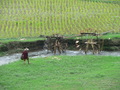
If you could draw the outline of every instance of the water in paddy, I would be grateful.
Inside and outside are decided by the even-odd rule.
[[[14,53],[16,54],[8,55],[0,57],[0,65],[8,64],[15,61],[20,60],[21,53]],[[29,52],[29,57],[32,58],[37,58],[41,57],[41,58],[55,55],[52,53],[48,53],[47,55],[47,51],[44,50],[42,51]],[[99,54],[95,54],[95,55],[102,56],[120,56],[120,51],[115,51],[109,52],[111,51],[107,52],[109,51],[103,51]],[[75,51],[67,50],[66,53],[60,54],[63,55],[73,56],[80,55],[85,55],[83,51]],[[92,55],[92,52],[88,52],[87,55]]]

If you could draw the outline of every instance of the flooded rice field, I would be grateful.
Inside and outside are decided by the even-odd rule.
[[[21,53],[16,53],[14,54],[8,55],[0,57],[0,66],[6,64],[8,64],[15,61],[20,60]],[[53,56],[54,54],[49,52],[48,54],[47,51],[44,50],[42,51],[29,52],[29,55],[30,59],[35,58],[39,58],[39,57],[43,58],[44,57]],[[120,56],[120,51],[110,51],[112,52],[108,51],[110,52],[106,51],[102,51],[102,52],[99,53],[101,54],[96,54],[94,55],[103,56]],[[73,56],[80,55],[85,55],[83,51],[75,51],[67,50],[66,53],[60,54],[63,55]],[[88,52],[87,55],[93,55],[92,52]],[[57,55],[59,55],[58,53]]]

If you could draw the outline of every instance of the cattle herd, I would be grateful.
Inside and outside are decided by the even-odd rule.
[[[65,53],[68,46],[67,40],[66,37],[63,36],[58,34],[54,34],[51,36],[46,36],[46,40],[44,42],[43,50],[44,49],[48,50],[47,51],[48,54],[49,52],[49,51],[53,53],[55,55],[57,52],[57,50],[59,54],[64,53]],[[88,51],[91,50],[93,54],[97,53],[101,53],[99,52],[102,51],[104,42],[105,41],[98,38],[96,39],[92,39],[88,38],[90,39],[85,39],[81,41],[82,40],[76,40],[75,42],[75,46],[77,50],[81,50],[85,52],[83,53],[87,54]],[[92,35],[97,36],[97,35],[92,33]],[[81,36],[82,38],[82,35],[78,35]],[[89,34],[91,34],[90,32]]]

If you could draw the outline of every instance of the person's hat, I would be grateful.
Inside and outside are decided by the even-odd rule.
[[[26,48],[23,50],[27,51],[30,49]]]

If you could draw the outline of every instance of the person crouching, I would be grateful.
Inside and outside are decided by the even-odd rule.
[[[29,60],[28,53],[29,49],[27,48],[26,47],[22,53],[21,59],[24,60],[24,64],[25,63],[27,59],[28,63],[29,65]]]

